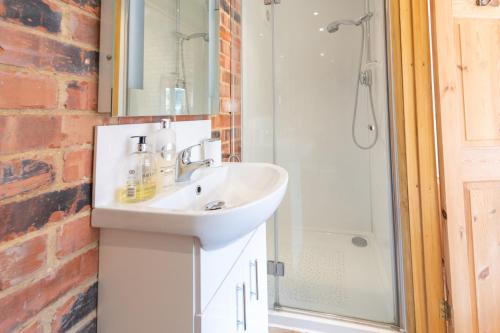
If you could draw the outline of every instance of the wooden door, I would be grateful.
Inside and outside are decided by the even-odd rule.
[[[500,8],[498,0],[487,1],[467,0],[431,0],[433,23],[433,37],[440,162],[440,178],[442,194],[443,221],[442,225],[449,300],[451,304],[451,315],[448,327],[450,332],[463,333],[500,333]],[[489,4],[479,7],[478,2]]]

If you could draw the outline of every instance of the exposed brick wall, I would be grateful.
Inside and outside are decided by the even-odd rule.
[[[94,130],[96,125],[158,121],[158,117],[124,118],[118,119],[97,113],[98,52],[100,0],[0,0],[0,333],[11,332],[38,333],[63,332],[96,333],[96,315],[98,271],[98,230],[90,228],[90,215]],[[222,137],[225,157],[229,152],[229,132],[230,128],[229,101],[239,97],[239,52],[233,50],[240,44],[239,11],[239,0],[233,0],[233,12],[229,0],[221,0],[221,103],[221,115],[211,117],[215,135]],[[208,119],[206,117],[181,117],[174,120]],[[239,114],[237,120],[237,153],[239,150]],[[235,106],[239,112],[239,101]]]
[[[222,143],[223,156],[226,160],[230,154],[230,147],[231,111],[235,111],[235,154],[241,157],[241,102],[241,67],[240,63],[241,59],[241,0],[220,0],[220,80],[220,112],[218,116],[212,117],[212,126],[214,130],[213,136],[221,137]]]

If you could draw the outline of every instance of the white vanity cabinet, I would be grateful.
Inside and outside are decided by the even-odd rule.
[[[109,229],[102,229],[100,242],[98,328],[98,333],[175,333],[262,333],[268,331],[267,306],[266,247],[266,227],[263,223],[260,227],[224,248],[210,251],[203,250],[196,238],[188,237]]]
[[[266,244],[266,232],[265,225],[261,225],[252,235],[245,249],[220,288],[207,305],[201,315],[201,332],[233,333],[238,332],[258,333],[267,332],[268,328],[267,311]]]
[[[122,204],[115,201],[116,191],[127,180],[116,176],[117,167],[130,155],[129,137],[138,135],[151,137],[159,128],[159,124],[131,124],[133,125],[99,126],[96,131],[96,147],[92,225],[100,229],[99,252],[98,333],[213,333],[236,332],[267,333],[267,297],[266,226],[264,222],[275,212],[285,195],[288,179],[287,171],[278,166],[262,163],[228,163],[216,168],[201,168],[190,182],[180,183],[160,193],[154,199],[134,204]],[[177,148],[181,149],[198,144],[211,136],[210,120],[173,123],[177,133]],[[223,202],[226,206],[218,210],[207,209],[214,202]]]

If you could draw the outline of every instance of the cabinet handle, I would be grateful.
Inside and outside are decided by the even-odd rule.
[[[253,260],[255,261],[250,261],[250,297],[254,296],[257,301],[259,300],[259,286],[258,267],[258,260]],[[252,290],[253,283],[252,282],[252,273],[254,273],[255,285],[255,291]]]
[[[246,286],[244,282],[241,286],[239,284],[236,288],[236,308],[237,316],[236,320],[237,328],[238,332],[241,326],[243,326],[243,330],[246,331],[247,329],[247,325],[246,294]],[[240,296],[239,298],[240,291],[242,294],[242,300],[243,316],[243,320],[240,320],[240,308],[239,304]]]

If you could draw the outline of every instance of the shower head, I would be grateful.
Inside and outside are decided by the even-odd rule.
[[[370,12],[356,20],[339,20],[329,23],[326,29],[329,33],[333,33],[337,32],[340,28],[341,25],[349,25],[358,26],[365,22],[369,21],[373,16],[373,12]]]
[[[176,36],[181,40],[188,41],[193,39],[202,38],[203,38],[203,40],[207,42],[209,41],[209,37],[208,33],[195,33],[188,35],[183,34],[179,32],[175,32]]]

